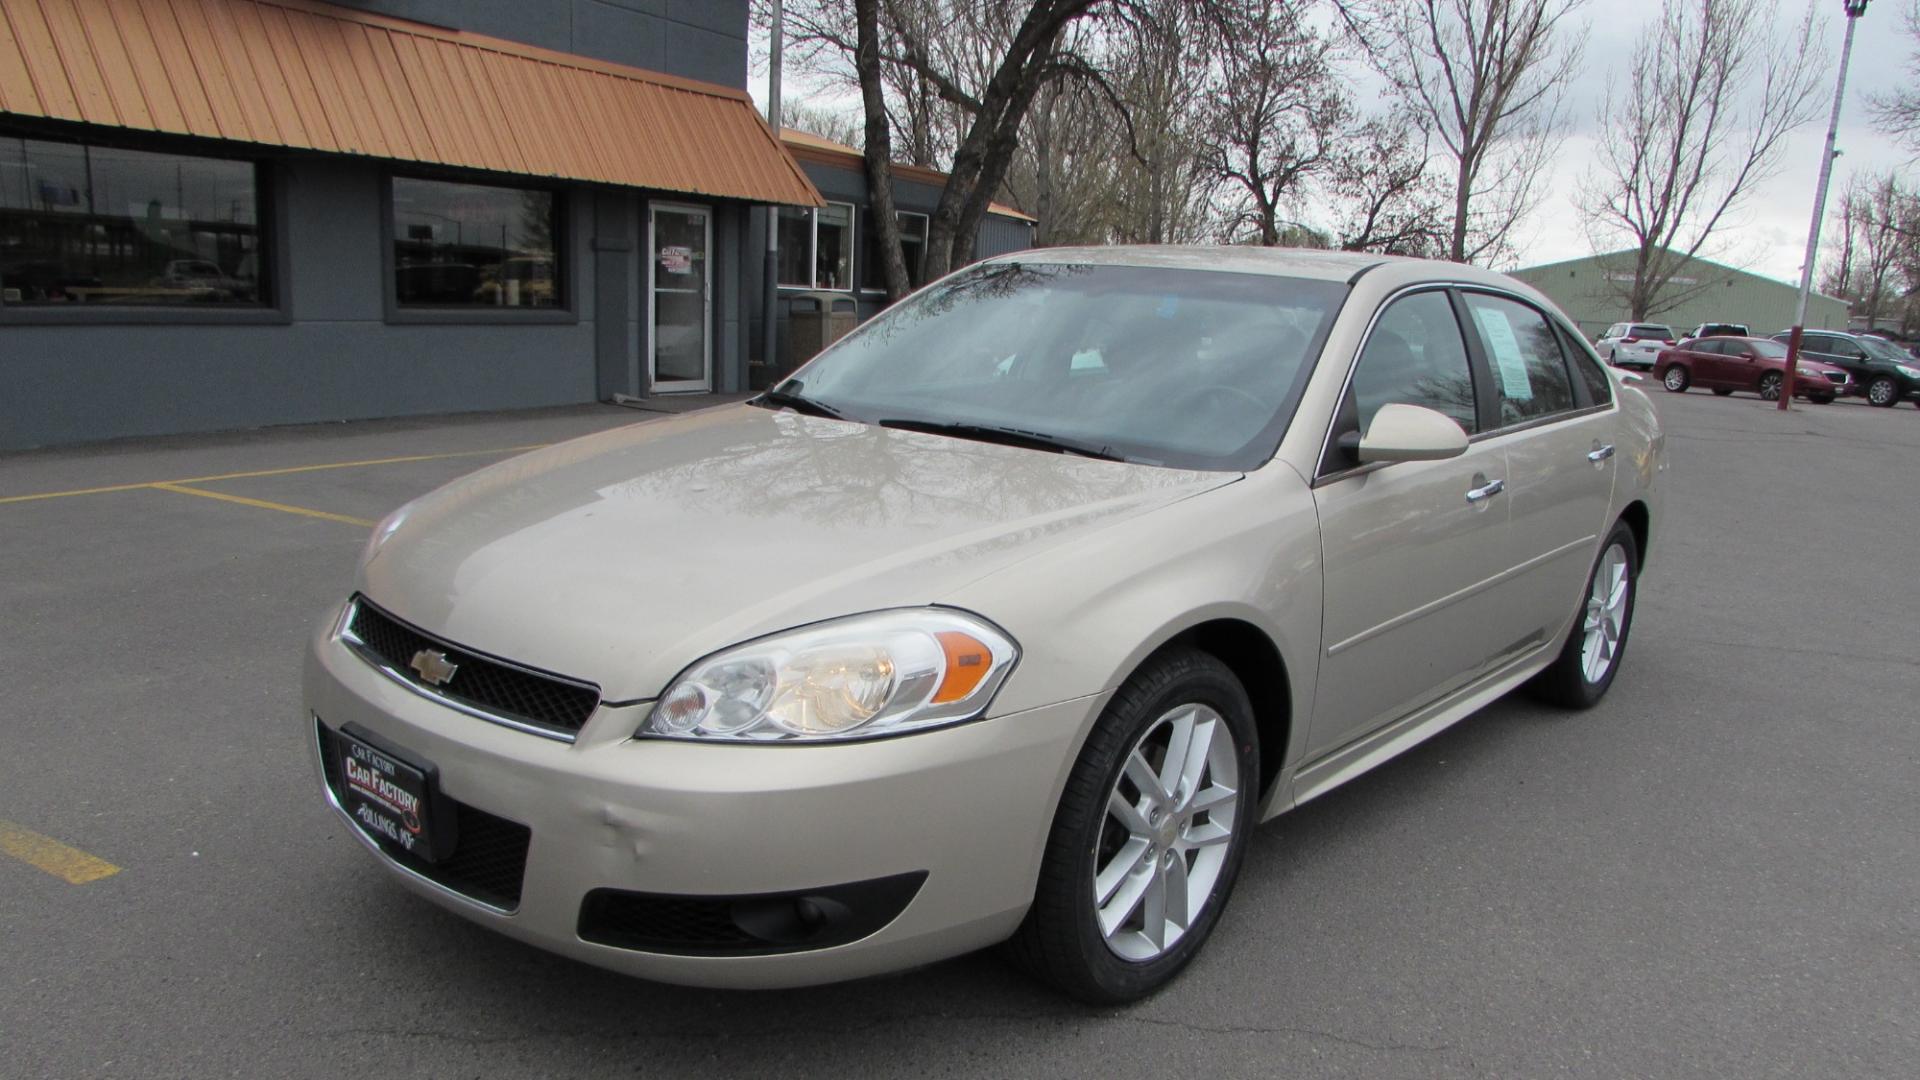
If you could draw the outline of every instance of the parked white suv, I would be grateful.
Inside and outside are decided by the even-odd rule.
[[[1595,343],[1595,350],[1613,366],[1651,371],[1661,349],[1675,345],[1677,340],[1671,327],[1663,324],[1621,322],[1611,325]]]

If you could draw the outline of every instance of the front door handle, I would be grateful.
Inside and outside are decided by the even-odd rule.
[[[1596,463],[1602,462],[1613,456],[1615,452],[1615,446],[1611,444],[1599,445],[1587,455],[1587,460]]]
[[[1476,504],[1504,491],[1504,482],[1500,479],[1494,479],[1481,486],[1470,489],[1466,495],[1467,502]]]

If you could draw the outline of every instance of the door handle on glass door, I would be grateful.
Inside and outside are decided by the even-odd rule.
[[[1479,503],[1492,496],[1504,492],[1504,481],[1499,479],[1494,479],[1479,487],[1472,488],[1467,492],[1466,496],[1468,503]]]
[[[1586,455],[1589,462],[1601,463],[1615,454],[1615,446],[1611,444],[1605,445],[1596,445],[1596,448]]]

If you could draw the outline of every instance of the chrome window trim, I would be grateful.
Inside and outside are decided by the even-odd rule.
[[[354,597],[344,608],[335,632],[335,639],[364,662],[411,692],[468,716],[522,732],[570,744],[577,740],[577,732],[569,733],[484,710],[429,689],[393,666],[350,630],[362,598]],[[582,724],[582,729],[606,703],[599,700],[600,689],[585,683],[561,677],[444,641],[417,628],[412,629],[437,644],[482,657],[493,663],[539,677],[593,689],[596,699],[595,709]]]
[[[327,748],[320,742],[319,729],[324,722],[316,713],[309,711],[314,726],[313,739],[316,753],[322,769],[321,786],[327,802],[348,824],[353,835],[386,866],[401,873],[449,898],[488,913],[505,917],[514,917],[519,907],[504,908],[473,897],[423,875],[395,859],[362,829],[340,802],[331,785],[326,782],[324,756]]]

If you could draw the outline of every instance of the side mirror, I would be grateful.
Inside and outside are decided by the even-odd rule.
[[[1464,453],[1469,445],[1466,432],[1456,421],[1432,409],[1406,404],[1392,403],[1381,406],[1357,446],[1357,456],[1361,463],[1440,460],[1456,457]]]

